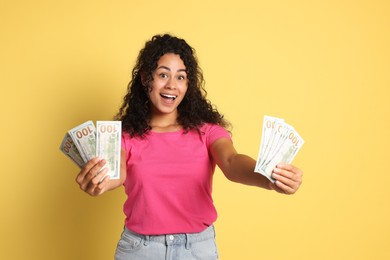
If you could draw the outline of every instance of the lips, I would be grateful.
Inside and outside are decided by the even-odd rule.
[[[176,95],[164,94],[160,94],[161,97],[167,100],[175,101],[174,100],[178,97]]]

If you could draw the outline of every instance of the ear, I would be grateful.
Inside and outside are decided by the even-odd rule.
[[[145,72],[141,71],[140,74],[141,78],[141,82],[143,86],[147,87],[148,85],[147,81],[146,77],[147,79]]]

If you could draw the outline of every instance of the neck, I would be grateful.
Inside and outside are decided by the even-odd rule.
[[[177,122],[177,118],[176,116],[166,115],[156,116],[156,115],[152,117],[148,123],[152,129],[153,130],[161,132],[167,132],[179,130],[181,127],[181,125]]]

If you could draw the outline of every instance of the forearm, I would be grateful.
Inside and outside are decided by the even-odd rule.
[[[270,181],[262,175],[258,173],[254,172],[256,164],[256,161],[252,158],[246,155],[242,154],[233,154],[229,160],[229,167],[226,168],[224,172],[225,176],[231,181],[247,185],[255,186],[267,189],[271,189]]]
[[[302,181],[302,171],[294,166],[287,164],[279,163],[273,171],[272,177],[276,180],[274,184],[261,174],[254,172],[256,164],[256,161],[247,155],[237,153],[232,144],[229,140],[222,138],[213,143],[211,147],[211,154],[214,160],[227,178],[232,181],[248,185],[255,186],[271,190],[275,190],[280,193],[291,194],[295,193],[299,187]]]

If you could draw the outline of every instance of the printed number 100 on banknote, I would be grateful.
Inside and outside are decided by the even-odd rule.
[[[96,121],[96,142],[96,156],[106,160],[106,164],[105,166],[108,170],[107,175],[109,175],[111,179],[119,179],[120,175],[121,144],[121,121]]]

